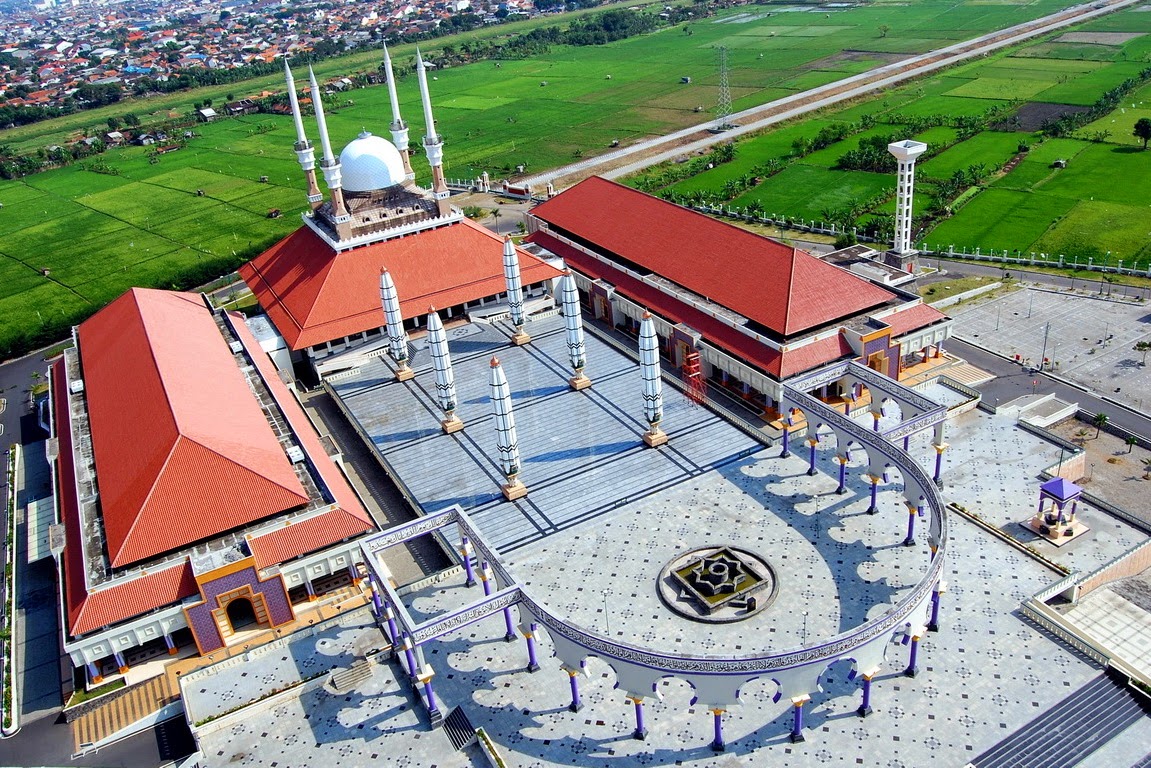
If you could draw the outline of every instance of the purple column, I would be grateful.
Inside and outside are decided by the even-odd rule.
[[[805,741],[802,731],[803,727],[803,707],[806,702],[804,700],[800,700],[793,705],[794,713],[793,726],[792,731],[789,737],[792,743],[796,743]]]
[[[481,565],[481,573],[480,575],[485,596],[488,596],[492,594],[492,586],[491,584],[492,574],[486,562]]]
[[[529,626],[529,630],[525,635],[528,650],[529,664],[527,668],[528,673],[532,673],[540,669],[537,659],[537,654],[535,642],[535,634],[537,630],[537,624],[533,622]]]
[[[942,459],[944,448],[940,446],[936,446],[936,451],[937,453],[935,463],[935,467],[933,479],[937,486],[942,486],[941,479]]]
[[[908,512],[909,510],[906,539],[902,542],[904,546],[915,546],[915,541],[914,535],[915,529],[915,524],[917,509],[908,505]]]
[[[165,633],[163,637],[165,642],[166,647],[170,655],[174,655],[178,653],[178,649],[173,639],[170,634]]]
[[[580,672],[568,670],[572,701],[568,708],[573,713],[579,712],[584,707],[580,697],[579,687],[577,677]]]
[[[870,499],[870,506],[866,512],[873,515],[878,513],[877,500],[878,478],[870,477],[871,484]]]
[[[871,676],[865,675],[862,678],[862,699],[861,706],[856,710],[859,717],[863,718],[872,713],[871,700],[871,690],[872,680]]]
[[[386,603],[384,608],[388,629],[390,642],[394,645],[398,644],[400,641],[398,630],[395,620],[394,610],[390,604]]]
[[[928,631],[935,632],[939,631],[940,592],[939,592],[938,584],[932,593],[931,602],[931,608],[929,622],[927,626]]]
[[[370,587],[370,592],[373,614],[377,619],[383,615],[383,606],[378,592],[374,584]]]
[[[123,655],[118,651],[113,654],[118,667],[118,671],[122,674],[126,673],[130,669]]]
[[[872,411],[873,421],[873,431],[878,432],[880,431],[880,422],[883,414]]]
[[[462,537],[461,552],[466,578],[465,586],[470,587],[475,586],[476,581],[471,561],[470,548],[470,540],[466,537]]]
[[[909,663],[903,674],[907,677],[915,678],[918,673],[917,662],[919,639],[917,635],[913,635],[911,639],[909,655]]]
[[[903,449],[905,452],[909,450],[910,435],[904,437],[903,442]]]
[[[713,714],[714,736],[713,741],[711,744],[711,750],[718,752],[722,752],[726,750],[726,746],[723,735],[722,724],[722,717],[724,710],[720,709],[711,710]]]
[[[95,662],[89,662],[87,665],[87,669],[90,682],[97,685],[103,681],[103,677],[98,666]]]
[[[846,471],[847,457],[845,455],[839,458],[839,485],[835,492],[837,494],[841,495],[846,493]]]
[[[780,454],[780,458],[787,458],[791,456],[791,453],[789,449],[790,445],[790,427],[786,423],[783,430],[782,447],[782,453]]]
[[[810,477],[816,475],[816,461],[818,440],[814,439],[808,439],[809,451],[809,467],[807,473]]]
[[[636,723],[636,727],[632,737],[638,740],[645,740],[648,732],[645,726],[644,714],[643,699],[638,697],[633,699]]]
[[[415,677],[418,671],[417,664],[414,652],[414,645],[410,637],[405,635],[403,639],[403,644],[406,661],[410,677]]]
[[[510,607],[508,607],[503,609],[505,621],[505,627],[506,631],[505,636],[505,642],[514,642],[516,638],[515,626],[513,621]]]
[[[424,692],[426,697],[429,714],[437,710],[437,705],[435,696],[430,677],[424,681]]]

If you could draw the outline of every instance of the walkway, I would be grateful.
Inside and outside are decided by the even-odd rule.
[[[162,675],[153,678],[135,687],[72,722],[75,750],[78,754],[84,745],[96,744],[124,729],[173,702],[178,698],[178,692],[166,676]]]
[[[977,768],[1020,768],[1025,767],[1072,768],[1127,728],[1151,713],[1151,700],[1132,691],[1124,682],[1105,672],[971,762]]]

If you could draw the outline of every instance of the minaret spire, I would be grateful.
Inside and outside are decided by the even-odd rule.
[[[337,225],[349,223],[350,219],[343,197],[341,167],[339,161],[333,154],[326,123],[322,100],[322,95],[311,66],[309,66],[310,87],[320,135],[323,157],[320,163],[326,183],[332,195],[332,216]]]
[[[426,126],[426,131],[423,141],[433,177],[432,190],[441,217],[450,215],[449,191],[446,184],[443,169],[443,141],[436,132],[424,63],[421,53],[417,47],[417,73]]]
[[[318,186],[315,168],[315,155],[313,146],[306,136],[305,132],[294,79],[286,58],[284,63],[286,82],[294,124],[296,129],[297,140],[294,147],[300,165],[305,175],[307,183],[307,198],[312,210],[317,209],[322,202],[323,198]]]
[[[385,43],[383,51],[385,70],[393,120],[390,127],[393,142],[400,154],[404,165],[405,177],[409,181],[414,180],[415,175],[411,165],[409,151],[409,130],[407,125],[401,117],[392,63],[389,52]]]

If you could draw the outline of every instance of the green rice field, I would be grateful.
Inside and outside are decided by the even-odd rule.
[[[853,7],[748,6],[720,11],[720,15],[603,46],[556,47],[546,56],[439,69],[431,83],[438,127],[446,140],[445,163],[449,177],[471,178],[486,170],[498,179],[521,163],[534,173],[606,150],[615,140],[625,144],[700,122],[718,102],[717,46],[727,46],[734,109],[750,107],[889,62],[1053,12],[1065,4],[1059,0],[987,3],[980,0],[882,0]],[[64,335],[67,328],[133,285],[168,286],[195,276],[224,273],[295,228],[304,205],[302,177],[293,155],[291,121],[280,116],[256,115],[201,125],[185,149],[150,160],[146,148],[115,149],[101,156],[100,173],[77,165],[0,185],[0,356]],[[1118,46],[1043,41],[1060,55],[1026,57],[1026,77],[1012,75],[1015,64],[997,56],[980,63],[994,71],[967,66],[861,104],[740,143],[736,161],[680,184],[698,191],[722,184],[770,158],[786,156],[795,137],[815,134],[821,121],[857,119],[860,114],[980,114],[991,106],[1060,89],[1082,102],[1091,86],[1106,87],[1139,65],[1126,54],[1148,51],[1145,34]],[[894,183],[882,175],[829,168],[843,149],[831,148],[740,196],[790,216],[817,217],[822,209],[880,195]],[[350,91],[328,118],[334,145],[342,146],[365,128],[387,136],[387,93],[383,86]],[[28,150],[62,138],[45,125],[0,132],[0,141]],[[148,110],[124,104],[117,109],[70,117],[60,125],[73,137],[95,133],[108,114]],[[1150,32],[1151,14],[1122,13],[1085,27],[1109,31]],[[417,145],[422,126],[414,77],[400,81],[400,97]],[[1010,142],[971,145],[990,158]],[[951,128],[927,128],[931,140],[952,141]],[[1105,49],[1110,58],[1070,55],[1083,47]],[[346,66],[375,66],[368,53],[356,53]],[[962,231],[966,209],[945,223]],[[340,74],[340,62],[328,61],[320,72]],[[1112,139],[1119,147],[1131,144],[1118,128]],[[410,60],[410,46],[394,52],[401,63]],[[187,103],[202,96],[190,93],[177,95]],[[426,180],[426,167],[416,158],[417,172]],[[267,218],[270,209],[282,210],[283,218]],[[169,96],[162,108],[181,108]],[[242,83],[226,89],[244,95]],[[931,162],[949,163],[946,153]]]

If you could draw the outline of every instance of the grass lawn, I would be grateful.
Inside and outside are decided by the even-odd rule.
[[[733,201],[733,206],[745,206],[753,200],[760,201],[766,213],[809,219],[821,219],[825,208],[840,208],[856,200],[866,200],[885,192],[894,193],[895,179],[886,175],[852,171],[836,171],[799,162],[789,167]]]
[[[979,246],[985,253],[990,249],[1019,249],[1025,252],[1033,250],[1032,246],[1053,224],[1055,220],[1069,212],[1076,204],[1072,200],[993,188],[983,192],[962,208],[957,215],[941,223],[924,238],[933,249],[945,249],[953,243],[958,251],[964,245],[970,250]]]
[[[1109,252],[1126,254],[1125,266],[1151,268],[1151,208],[1146,200],[1140,205],[1127,205],[1097,201],[1080,201],[1049,231],[1031,246],[1031,250],[1077,257],[1081,264],[1090,255],[1098,262]],[[1128,247],[1133,241],[1144,245],[1132,254]]]
[[[1052,168],[1052,164],[1057,160],[1065,160],[1071,165],[1078,165],[1077,157],[1089,144],[1080,139],[1052,139],[1032,145],[1031,151],[1025,156],[1024,160],[1011,171],[993,182],[992,187],[1025,191],[1036,190],[1043,187],[1047,182],[1061,174],[1066,173],[1067,169]]]
[[[989,167],[1005,162],[1015,155],[1023,135],[1016,133],[986,131],[953,146],[918,166],[921,176],[940,179],[949,177],[957,170],[963,170],[973,165],[982,164]]]

